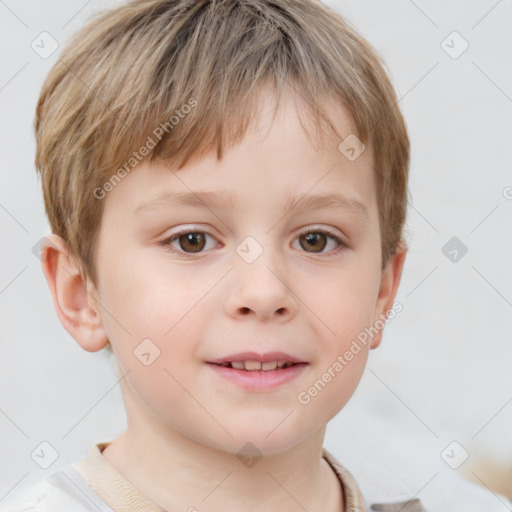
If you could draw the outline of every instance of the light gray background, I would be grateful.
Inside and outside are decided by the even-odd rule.
[[[386,328],[382,345],[370,354],[367,370],[352,400],[329,425],[325,446],[358,477],[360,460],[383,461],[396,468],[397,473],[420,498],[458,473],[468,475],[483,486],[492,485],[493,477],[480,462],[484,459],[497,467],[512,469],[512,269],[512,170],[512,68],[512,1],[328,0],[385,56],[410,133],[412,148],[410,187],[412,198],[407,225],[410,249],[397,299],[405,308]],[[113,1],[28,1],[0,0],[0,125],[1,160],[0,217],[1,236],[0,293],[0,500],[23,491],[29,484],[86,454],[92,443],[109,440],[125,429],[125,415],[116,375],[106,356],[83,351],[58,322],[38,259],[31,249],[49,230],[33,163],[35,147],[32,126],[35,104],[44,78],[62,49],[44,61],[32,50],[31,43],[42,31],[48,31],[62,46],[92,12],[117,3]],[[457,471],[450,468],[440,455],[450,442],[456,441],[469,452],[469,459]],[[30,455],[44,440],[59,452],[59,458],[46,471],[38,467]],[[455,60],[446,53],[441,43],[455,30],[469,43],[469,48]],[[468,252],[455,264],[444,255],[441,248],[455,235],[468,247]],[[461,46],[455,39],[453,52]],[[512,477],[508,489],[512,496]]]

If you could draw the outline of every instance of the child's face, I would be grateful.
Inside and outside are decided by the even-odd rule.
[[[287,449],[319,431],[348,401],[360,380],[368,355],[370,342],[352,357],[317,394],[307,392],[343,356],[357,336],[391,307],[400,275],[382,280],[379,222],[370,151],[366,150],[352,163],[339,150],[336,143],[316,153],[302,128],[290,94],[270,128],[270,103],[261,104],[261,130],[252,127],[241,144],[228,152],[219,163],[213,155],[173,173],[165,164],[141,164],[106,196],[97,254],[99,311],[107,335],[127,380],[136,391],[137,405],[126,413],[143,416],[148,423],[165,424],[205,444],[235,453],[248,441],[267,454]],[[274,370],[271,376],[292,375],[279,384],[265,386],[255,373],[248,385],[229,377],[246,370],[221,369],[211,362],[241,352],[283,352],[305,363],[291,370]],[[223,207],[180,204],[163,200],[145,209],[138,206],[161,195],[198,194],[232,194],[233,205]],[[320,202],[303,211],[298,211],[314,197],[339,194],[362,203],[367,212],[332,202],[320,208]],[[347,117],[339,112],[340,133],[353,133]],[[192,229],[197,235],[162,243],[185,229]],[[290,196],[306,196],[295,208],[285,207]],[[320,231],[327,231],[349,245],[345,247]],[[379,335],[371,341],[373,348],[381,341]]]

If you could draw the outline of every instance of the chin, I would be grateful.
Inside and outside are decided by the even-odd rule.
[[[308,437],[309,432],[298,432],[294,426],[284,426],[284,422],[276,428],[279,422],[275,422],[271,428],[261,425],[261,428],[255,428],[255,425],[246,425],[238,430],[232,429],[228,429],[233,437],[226,438],[224,435],[224,442],[214,442],[214,448],[230,453],[239,457],[252,456],[266,456],[279,454],[291,449]]]

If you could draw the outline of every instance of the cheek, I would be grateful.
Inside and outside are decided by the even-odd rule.
[[[212,285],[205,280],[201,285],[184,278],[185,272],[176,273],[164,277],[164,273],[155,267],[139,267],[130,269],[125,266],[110,273],[104,287],[106,293],[101,297],[104,308],[103,320],[108,337],[129,368],[133,357],[133,352],[138,350],[139,345],[145,340],[143,347],[150,351],[161,352],[160,356],[168,368],[175,366],[193,353],[203,330],[197,318],[207,318],[208,301],[203,299]],[[157,348],[152,347],[153,343]]]
[[[161,301],[131,312],[130,319],[132,327],[129,335],[116,325],[109,324],[114,333],[116,354],[127,380],[141,401],[165,420],[171,421],[170,411],[182,411],[189,420],[204,422],[204,413],[187,393],[188,389],[195,397],[194,384],[192,377],[200,368],[201,362],[197,356],[197,351],[204,329],[193,315],[185,313],[191,308],[183,306],[173,316]]]
[[[329,345],[341,350],[348,343],[368,327],[373,321],[378,290],[374,280],[354,276],[355,272],[350,271],[341,272],[335,277],[325,281],[320,286],[321,290],[316,299],[310,298],[306,305],[317,314],[321,322],[315,322],[322,328],[321,338],[329,340]]]
[[[350,354],[347,359],[347,350],[342,350],[335,354],[331,358],[327,358],[325,364],[320,364],[317,372],[303,388],[298,392],[296,399],[302,412],[319,425],[327,423],[343,408],[353,395],[363,374],[368,355],[368,348],[362,346],[353,351],[349,350]]]
[[[191,382],[187,378],[187,372],[190,373],[190,367],[184,372],[180,372],[179,366],[173,367],[165,361],[165,355],[163,355],[146,368],[141,364],[133,363],[123,370],[129,370],[124,383],[124,395],[129,403],[127,410],[129,414],[144,414],[140,405],[146,405],[146,412],[150,411],[155,414],[159,420],[187,435],[194,437],[194,430],[196,425],[198,430],[197,434],[201,436],[201,429],[208,420],[205,411],[193,397],[200,395]]]
[[[322,321],[316,323],[319,327],[317,338],[321,346],[315,372],[307,388],[302,388],[303,395],[297,397],[299,403],[306,407],[310,404],[325,421],[329,421],[349,400],[355,391],[365,369],[371,340],[367,334],[367,330],[373,323],[376,288],[368,285],[368,280],[359,280],[349,276],[337,283],[328,285],[324,299],[315,306]]]

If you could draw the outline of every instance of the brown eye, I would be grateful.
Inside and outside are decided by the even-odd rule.
[[[333,233],[320,229],[305,231],[297,237],[301,249],[311,254],[321,254],[326,257],[337,256],[341,250],[349,249],[349,245],[343,241]]]
[[[303,249],[313,249],[312,253],[313,252],[322,252],[325,248],[327,244],[327,234],[320,232],[310,232],[312,233],[307,233],[300,236],[299,239],[300,244]]]
[[[204,250],[215,246],[215,239],[210,235],[204,232],[191,230],[187,230],[181,231],[160,242],[161,245],[169,249],[173,252],[184,256],[204,252]],[[208,243],[208,238],[210,238],[212,242],[210,242],[210,247],[205,247]]]
[[[177,238],[181,249],[182,249],[186,252],[190,252],[194,253],[202,251],[206,243],[205,240],[205,234],[198,232],[192,232],[190,233],[182,234]]]

